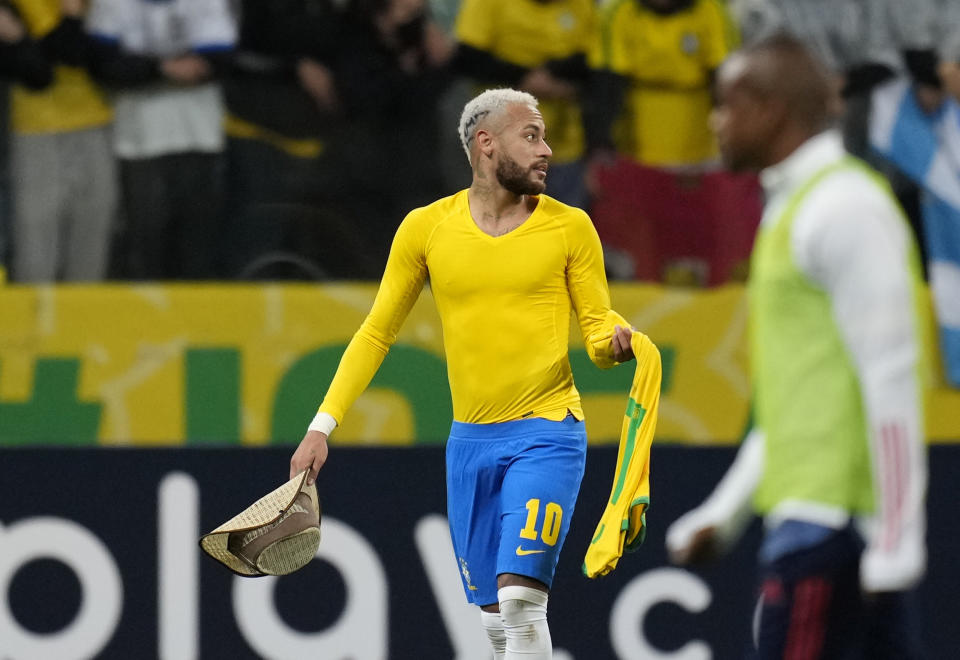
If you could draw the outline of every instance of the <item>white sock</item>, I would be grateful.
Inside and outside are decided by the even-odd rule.
[[[500,608],[500,614],[506,636],[506,649],[505,660],[550,660],[552,656],[552,645],[546,616],[548,596],[546,592],[531,588],[519,586],[507,586],[498,590],[498,597]]]
[[[506,644],[506,636],[501,617],[500,612],[488,612],[481,609],[481,623],[489,639],[494,652],[494,660],[505,660]]]

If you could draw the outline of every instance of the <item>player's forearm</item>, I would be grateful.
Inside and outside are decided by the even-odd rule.
[[[738,452],[736,459],[712,493],[701,506],[716,521],[721,544],[732,545],[740,536],[752,517],[752,497],[762,476],[764,461],[764,442],[762,432],[754,428],[745,438]]]
[[[567,285],[573,307],[589,357],[599,368],[608,368],[616,364],[610,341],[616,325],[630,327],[629,322],[611,309],[610,294],[605,272],[601,242],[592,223],[585,213],[577,221],[571,222],[567,240],[570,245],[567,270]]]
[[[346,412],[371,382],[421,291],[426,277],[426,267],[423,259],[422,238],[416,224],[416,215],[412,212],[401,224],[395,237],[380,286],[370,312],[344,352],[333,380],[320,407],[320,411],[329,414],[340,424]]]
[[[891,348],[888,354],[875,356],[864,364],[857,365],[862,382],[874,479],[875,508],[877,515],[876,531],[868,545],[883,553],[898,553],[902,548],[922,543],[925,493],[927,477],[925,449],[923,442],[921,375],[918,363],[918,348],[909,342]]]
[[[329,414],[338,424],[342,423],[343,418],[347,411],[367,387],[375,375],[388,351],[389,345],[373,337],[369,331],[365,331],[366,323],[355,335],[345,350],[333,379],[318,411]]]
[[[923,431],[923,381],[926,377],[923,347],[923,314],[916,309],[919,284],[909,265],[909,232],[900,219],[866,207],[872,213],[868,237],[861,231],[833,232],[820,244],[823,251],[839,246],[840,250],[818,268],[819,280],[831,298],[833,314],[860,384],[874,485],[876,525],[870,536],[861,575],[864,588],[875,590],[908,588],[922,575],[925,563],[923,536],[925,532],[924,501],[927,473]]]
[[[580,323],[586,349],[589,357],[594,364],[600,368],[607,369],[617,364],[614,355],[614,351],[611,341],[614,332],[615,326],[630,328],[630,324],[627,320],[614,310],[608,309],[604,315],[598,315],[584,312],[578,316]]]
[[[762,433],[754,428],[745,438],[732,465],[707,499],[699,506],[685,514],[671,525],[667,531],[666,543],[671,556],[682,563],[690,561],[698,543],[697,538],[706,532],[712,539],[713,551],[725,551],[735,544],[752,517],[751,498],[762,476],[764,459],[764,442]]]
[[[867,535],[867,547],[860,566],[861,585],[865,590],[873,592],[899,591],[911,588],[922,578],[926,568],[926,533],[925,496],[927,481],[926,447],[923,443],[921,394],[916,384],[918,377],[915,360],[904,361],[899,370],[891,367],[884,373],[866,373],[862,377],[871,384],[864,386],[865,407],[867,411],[869,442],[873,472],[876,517],[872,532]]]

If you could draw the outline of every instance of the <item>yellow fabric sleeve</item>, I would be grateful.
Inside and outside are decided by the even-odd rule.
[[[609,368],[615,365],[611,340],[614,325],[631,326],[622,316],[610,309],[610,296],[604,267],[602,247],[598,234],[587,216],[583,214],[582,220],[577,223],[571,223],[569,257],[567,272],[567,282],[573,308],[576,315],[587,352],[592,362],[600,368]]]
[[[617,464],[609,501],[601,517],[584,559],[583,573],[590,578],[606,575],[616,567],[624,551],[635,551],[645,538],[646,528],[645,515],[650,503],[649,472],[650,468],[650,452],[657,420],[662,370],[659,351],[646,335],[634,330],[631,342],[637,364],[622,427]]]
[[[424,252],[426,230],[418,210],[410,213],[397,230],[379,289],[370,312],[351,340],[342,357],[337,370],[319,410],[329,414],[340,424],[346,411],[367,387],[379,368],[390,347],[396,340],[399,330],[423,288],[427,273]]]

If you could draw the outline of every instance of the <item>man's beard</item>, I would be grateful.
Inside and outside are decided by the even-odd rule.
[[[496,169],[496,177],[500,185],[508,191],[516,195],[538,195],[544,192],[546,183],[530,178],[530,170],[522,168],[519,163],[507,156],[503,156]]]

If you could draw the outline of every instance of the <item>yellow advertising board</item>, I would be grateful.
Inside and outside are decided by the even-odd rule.
[[[374,284],[214,284],[106,285],[41,287],[4,286],[0,292],[0,445],[37,443],[75,445],[265,444],[297,442],[312,418],[344,347],[372,304]],[[695,290],[635,284],[612,286],[613,306],[659,345],[665,367],[657,440],[702,444],[737,442],[747,421],[749,388],[745,351],[746,307],[742,286]],[[429,291],[424,291],[368,392],[357,402],[335,436],[337,443],[404,444],[443,442],[451,419],[440,324]],[[601,371],[590,363],[574,329],[571,360],[587,416],[588,434],[593,443],[617,442],[633,370],[630,366]],[[960,441],[960,392],[941,385],[934,391],[928,411],[928,434],[933,441]]]

